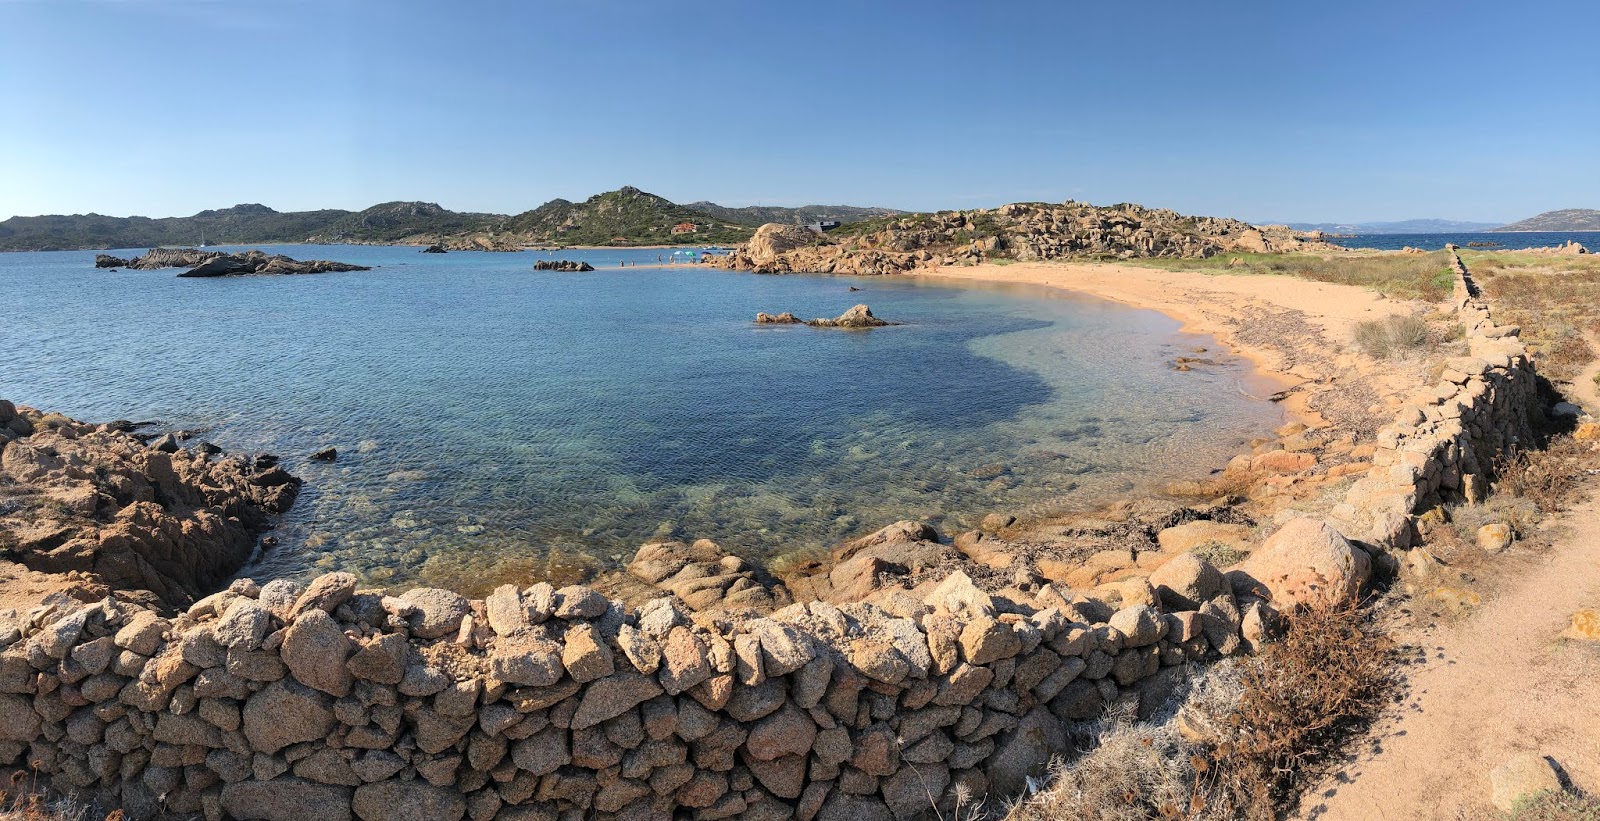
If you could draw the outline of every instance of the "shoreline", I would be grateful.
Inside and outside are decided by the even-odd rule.
[[[1133,307],[1159,312],[1179,322],[1181,332],[1212,336],[1232,354],[1252,362],[1255,376],[1278,388],[1274,395],[1290,419],[1316,428],[1328,424],[1309,404],[1314,385],[1330,376],[1290,359],[1270,345],[1241,338],[1250,319],[1243,314],[1250,310],[1272,309],[1297,313],[1319,327],[1330,344],[1350,345],[1355,322],[1403,313],[1407,303],[1385,298],[1363,288],[1287,277],[1169,271],[1137,265],[1093,262],[1036,262],[939,267],[905,275],[921,280],[1031,285],[1084,294]]]

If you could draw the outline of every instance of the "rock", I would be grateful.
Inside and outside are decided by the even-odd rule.
[[[436,244],[427,246],[420,253],[440,254],[447,253],[446,249],[440,245]]]
[[[493,677],[510,684],[540,687],[552,686],[563,677],[565,670],[562,661],[563,646],[545,637],[531,634],[515,634],[498,640],[489,656]]]
[[[336,448],[332,447],[328,447],[319,450],[312,453],[309,458],[314,461],[324,461],[328,462],[335,461],[338,456],[338,452]]]
[[[41,718],[34,710],[29,701],[18,695],[0,694],[0,742],[16,742],[31,743],[38,737],[42,728]]]
[[[581,683],[595,680],[613,674],[614,664],[610,649],[599,639],[592,625],[580,623],[569,629],[565,635],[562,662],[568,673],[575,680]]]
[[[390,633],[364,640],[349,659],[345,666],[355,678],[383,684],[398,684],[404,679],[409,645],[404,634]]]
[[[100,269],[109,268],[120,268],[129,267],[129,260],[116,257],[106,254],[96,254],[95,267]]]
[[[1550,759],[1536,754],[1523,753],[1509,759],[1494,769],[1489,775],[1492,803],[1503,812],[1511,812],[1519,801],[1548,791],[1561,791],[1562,785],[1558,774]]]
[[[659,667],[661,658],[660,645],[650,636],[628,624],[620,625],[616,643],[637,671],[646,675],[653,675]]]
[[[368,267],[324,260],[299,261],[279,254],[269,255],[258,250],[253,250],[238,254],[213,254],[189,270],[177,275],[182,278],[207,278],[259,274],[279,275],[358,271],[371,270]]]
[[[1570,625],[1563,635],[1569,638],[1592,641],[1600,641],[1600,610],[1594,609],[1582,609],[1575,612],[1571,619]]]
[[[219,644],[228,649],[238,648],[246,652],[259,649],[271,625],[271,613],[256,600],[240,597],[231,602],[213,629],[214,635]]]
[[[1298,518],[1287,522],[1229,576],[1240,574],[1248,582],[1252,581],[1264,586],[1274,607],[1282,611],[1295,605],[1320,600],[1328,602],[1355,599],[1371,576],[1371,562],[1366,552],[1356,547],[1325,522],[1308,518]]]
[[[485,600],[486,617],[491,629],[501,636],[506,636],[532,624],[532,618],[528,608],[524,605],[521,594],[516,585],[506,584],[495,589]]]
[[[1026,787],[1026,779],[1043,773],[1053,755],[1061,754],[1067,750],[1068,740],[1064,723],[1041,705],[1030,710],[1015,728],[1004,731],[997,737],[995,753],[987,760],[987,771],[994,793],[1003,796],[1019,796]]]
[[[280,651],[282,659],[296,679],[308,686],[337,697],[343,697],[349,693],[352,682],[352,674],[346,664],[352,652],[351,643],[340,626],[327,612],[314,608],[300,614],[286,630],[284,640]]]
[[[663,643],[663,664],[659,674],[660,680],[668,695],[676,695],[710,678],[712,671],[707,659],[707,652],[704,644],[689,628],[680,626],[672,629]]]
[[[625,670],[592,682],[584,689],[582,698],[572,720],[572,729],[583,729],[614,718],[663,693],[663,688],[651,677]]]
[[[243,712],[243,733],[255,750],[272,754],[290,744],[326,738],[335,723],[330,698],[291,679],[282,679],[268,685],[249,699]]]
[[[223,785],[220,796],[221,808],[231,817],[240,821],[306,821],[313,819],[332,821],[350,821],[352,792],[349,787],[316,783],[292,777],[279,777],[268,781],[242,781]]]
[[[796,315],[791,312],[785,312],[774,315],[764,312],[758,312],[755,319],[756,324],[804,324],[804,320],[799,319]]]
[[[1015,632],[1006,624],[984,616],[980,616],[968,622],[961,631],[958,641],[963,659],[969,664],[985,665],[998,660],[1014,656],[1021,650],[1021,641]]]
[[[1245,525],[1229,524],[1201,519],[1162,529],[1156,536],[1161,552],[1171,554],[1187,552],[1209,544],[1217,544],[1236,547],[1247,541],[1252,529]]]
[[[353,801],[354,813],[363,821],[458,821],[466,814],[466,803],[459,791],[435,786],[422,781],[402,781],[389,780],[363,785],[355,790]]]
[[[827,328],[842,328],[853,329],[881,327],[899,324],[881,319],[875,316],[867,305],[859,304],[852,307],[838,317],[831,319],[822,318],[810,320],[806,324],[812,327]]]
[[[1157,611],[1145,605],[1136,605],[1116,611],[1107,624],[1123,634],[1123,647],[1142,647],[1156,643],[1164,635],[1165,626]]]
[[[1159,566],[1148,578],[1149,584],[1155,588],[1163,606],[1171,611],[1196,610],[1206,601],[1231,592],[1231,588],[1225,576],[1210,564],[1192,553],[1185,553]]]
[[[409,619],[413,636],[426,639],[438,638],[455,633],[464,617],[471,611],[465,598],[451,591],[433,588],[417,588],[402,594],[401,599],[418,609]]]
[[[819,729],[813,719],[790,702],[785,702],[783,707],[756,722],[746,741],[746,748],[753,759],[769,761],[787,755],[805,756],[809,754]]]
[[[991,617],[996,613],[993,598],[980,590],[966,573],[957,570],[946,577],[924,598],[924,602],[935,609],[951,614],[970,618],[980,616]]]
[[[297,616],[311,609],[316,609],[330,614],[341,605],[350,600],[356,588],[357,581],[355,576],[348,573],[338,572],[323,575],[313,580],[296,600],[291,610],[292,616]]]
[[[1513,534],[1509,525],[1497,522],[1484,525],[1477,530],[1476,537],[1477,544],[1482,550],[1492,553],[1498,553],[1506,549],[1512,544]]]
[[[582,261],[560,260],[540,260],[535,262],[533,269],[538,270],[560,271],[565,272],[590,272],[596,270],[590,263]]]

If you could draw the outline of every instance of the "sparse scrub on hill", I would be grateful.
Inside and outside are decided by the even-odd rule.
[[[1355,340],[1364,353],[1374,359],[1381,360],[1395,358],[1424,347],[1429,340],[1429,326],[1425,320],[1416,316],[1391,316],[1383,319],[1364,321],[1354,327]]]
[[[1049,788],[1012,809],[1008,821],[1179,819],[1271,819],[1295,802],[1299,791],[1394,697],[1398,686],[1396,651],[1377,625],[1371,608],[1351,603],[1306,609],[1285,618],[1283,634],[1254,656],[1221,662],[1193,681],[1181,709],[1142,724],[1117,711],[1085,729],[1085,754],[1055,768]]]
[[[1297,276],[1305,279],[1370,288],[1386,295],[1405,299],[1418,298],[1430,301],[1439,301],[1451,293],[1453,281],[1447,251],[1423,254],[1339,255],[1325,257],[1307,254],[1250,254],[1228,253],[1201,259],[1163,259],[1138,261],[1171,270],[1190,270],[1217,273]]]

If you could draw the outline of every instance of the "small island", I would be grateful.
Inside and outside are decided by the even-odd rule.
[[[856,329],[888,326],[902,324],[885,320],[875,316],[866,304],[857,304],[836,318],[817,318],[810,320],[801,320],[793,312],[784,312],[776,315],[763,312],[758,313],[755,320],[756,324],[803,324],[811,327]]]

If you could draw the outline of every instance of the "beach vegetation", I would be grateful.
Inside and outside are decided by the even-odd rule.
[[[1310,280],[1369,288],[1391,297],[1440,301],[1450,294],[1453,282],[1448,251],[1439,251],[1422,254],[1358,254],[1323,256],[1310,254],[1226,253],[1204,258],[1152,258],[1127,262],[1172,270],[1196,271],[1212,273],[1294,276]]]
[[[1524,253],[1463,253],[1463,259],[1494,308],[1497,323],[1519,325],[1522,337],[1542,375],[1558,382],[1575,381],[1598,357],[1594,341],[1600,338],[1600,260],[1593,255],[1546,256]]]
[[[1397,315],[1375,320],[1362,321],[1354,326],[1354,335],[1357,345],[1370,357],[1377,360],[1396,358],[1424,347],[1429,341],[1429,326],[1425,319],[1412,315]]]

